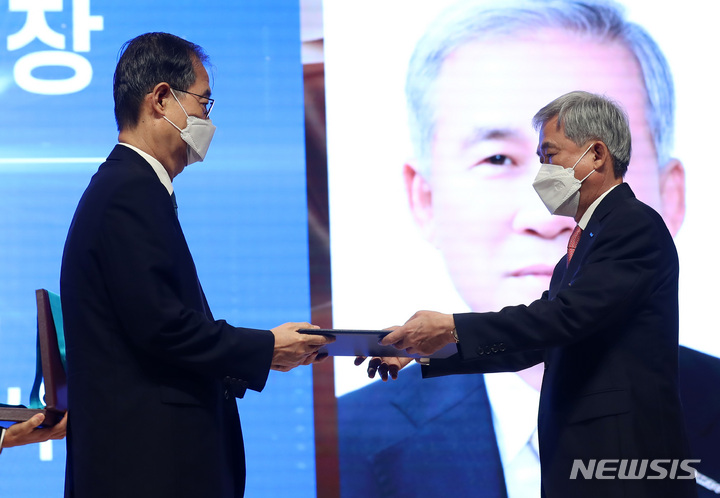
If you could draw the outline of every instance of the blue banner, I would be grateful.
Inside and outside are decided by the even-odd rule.
[[[174,182],[182,225],[214,315],[238,326],[269,328],[286,321],[309,320],[306,201],[303,130],[302,68],[300,62],[298,1],[290,0],[205,1],[103,2],[88,0],[0,0],[0,100],[3,109],[0,143],[0,402],[27,404],[34,375],[36,315],[34,292],[38,287],[58,292],[62,248],[75,207],[92,174],[118,140],[113,116],[112,77],[122,44],[137,35],[149,31],[167,31],[201,45],[211,57],[210,78],[216,104],[212,118],[218,128],[205,162],[191,166]],[[250,393],[238,403],[245,437],[248,478],[246,496],[315,496],[311,369],[307,367],[283,375],[273,371],[263,394]],[[4,450],[0,463],[0,497],[63,496],[65,440]],[[283,479],[275,478],[281,468]]]

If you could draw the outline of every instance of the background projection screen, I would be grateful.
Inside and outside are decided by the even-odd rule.
[[[541,42],[516,52],[517,58],[495,59],[475,69],[460,69],[460,55],[454,62],[460,78],[444,83],[446,94],[436,99],[451,107],[461,127],[477,119],[483,125],[509,129],[520,121],[525,135],[468,145],[460,159],[447,150],[437,152],[448,162],[467,169],[467,183],[478,190],[458,192],[457,204],[443,204],[443,209],[457,209],[457,224],[443,229],[435,225],[423,203],[422,192],[409,199],[406,182],[409,163],[423,171],[411,143],[404,87],[410,56],[418,40],[441,12],[456,1],[372,0],[350,9],[345,1],[324,2],[324,40],[331,269],[332,273],[332,325],[337,328],[381,328],[403,323],[418,309],[452,312],[496,310],[505,305],[528,303],[548,287],[549,277],[532,273],[509,284],[505,275],[519,269],[552,267],[564,253],[571,226],[560,243],[535,242],[518,234],[536,221],[530,219],[545,209],[530,185],[540,164],[534,151],[538,140],[529,123],[534,113],[551,99],[575,88],[607,93],[592,66],[600,73],[608,60],[592,59],[594,52],[577,53],[571,69],[561,57],[543,66],[539,61],[552,50]],[[627,17],[645,28],[668,60],[676,90],[675,140],[670,152],[676,177],[674,197],[669,224],[677,229],[676,242],[680,259],[680,344],[714,356],[720,356],[720,337],[711,311],[717,306],[719,274],[713,248],[701,231],[714,225],[713,201],[720,174],[712,162],[719,109],[713,73],[705,55],[720,43],[713,21],[719,7],[698,1],[662,5],[640,1],[624,1]],[[380,390],[389,386],[370,383],[363,368],[354,367],[350,358],[335,358],[334,385],[341,417],[344,396],[367,396],[367,418],[377,411],[370,404],[381,397]],[[636,146],[627,179],[639,197],[662,211],[659,175],[642,176],[640,163],[651,156]],[[474,57],[491,59],[497,45],[485,39],[486,52],[473,52]],[[708,399],[718,400],[717,388],[707,390]],[[416,366],[402,374],[420,376]],[[450,110],[439,118],[452,122]],[[419,472],[410,462],[406,472]],[[535,30],[527,29],[524,35],[531,37]],[[363,395],[356,391],[369,383]],[[450,224],[447,211],[441,220]],[[624,92],[634,83],[628,78]]]

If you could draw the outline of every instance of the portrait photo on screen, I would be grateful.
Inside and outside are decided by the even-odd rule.
[[[540,165],[532,117],[540,108],[566,92],[581,90],[604,95],[618,103],[628,115],[632,139],[632,156],[625,179],[638,198],[660,213],[674,239],[680,259],[679,377],[692,451],[702,461],[697,467],[699,496],[714,496],[720,481],[720,393],[711,379],[720,380],[720,338],[710,314],[716,305],[715,285],[720,276],[705,229],[712,225],[712,191],[720,176],[708,161],[720,110],[710,71],[699,55],[720,42],[709,20],[718,8],[696,0],[661,9],[647,1],[514,1],[468,0],[365,2],[360,10],[332,0],[323,3],[324,63],[332,328],[377,329],[403,324],[416,310],[433,310],[447,313],[497,311],[507,305],[530,304],[547,290],[554,266],[565,254],[574,219],[550,215],[532,186]],[[368,380],[365,365],[357,368],[350,357],[336,357],[333,364],[341,496],[428,496],[539,497],[540,473],[537,451],[537,411],[543,364],[521,372],[421,378],[419,365],[412,364],[388,383]]]

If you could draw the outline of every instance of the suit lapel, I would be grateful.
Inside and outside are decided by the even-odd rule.
[[[626,183],[622,183],[612,190],[600,203],[591,217],[586,227],[583,231],[572,259],[564,274],[560,288],[571,283],[572,279],[577,271],[586,254],[591,248],[597,236],[602,231],[602,220],[614,209],[626,199],[635,197],[630,187]]]
[[[400,394],[393,402],[397,409],[404,413],[414,428],[410,434],[378,452],[373,459],[373,469],[383,496],[403,496],[426,497],[449,496],[480,496],[488,498],[506,498],[506,494],[503,474],[492,421],[491,411],[482,375],[455,375],[445,377],[421,379]]]
[[[122,163],[122,167],[131,166],[135,174],[142,175],[146,175],[157,181],[162,190],[158,189],[159,195],[166,195],[167,191],[150,164],[142,156],[132,149],[121,144],[117,144],[108,156],[107,163],[118,161]],[[178,246],[184,253],[189,268],[196,276],[199,298],[196,302],[197,309],[204,312],[208,319],[214,320],[208,304],[197,274],[197,270],[186,240],[177,216],[170,217],[175,228],[178,240],[183,244]],[[168,196],[168,205],[173,209],[172,202]]]

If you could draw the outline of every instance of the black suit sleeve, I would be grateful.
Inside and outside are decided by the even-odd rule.
[[[450,357],[442,359],[431,359],[428,365],[422,365],[422,377],[427,378],[456,374],[509,372],[516,372],[533,366],[542,362],[544,354],[543,350],[518,352],[511,355],[487,355],[482,358],[471,360],[463,360],[460,354],[456,354]]]
[[[466,361],[487,362],[488,368],[479,370],[490,372],[507,357],[511,370],[516,360],[516,355],[570,344],[613,327],[629,317],[634,302],[647,302],[654,289],[676,279],[677,255],[671,247],[672,241],[662,221],[642,210],[629,211],[623,214],[625,219],[607,223],[602,230],[588,234],[585,243],[586,250],[579,254],[580,246],[574,258],[584,258],[582,262],[573,261],[554,299],[540,299],[527,306],[512,306],[493,313],[468,313],[455,315],[462,359]],[[563,273],[565,264],[562,259],[555,271]],[[491,361],[487,360],[488,355],[499,357]]]

